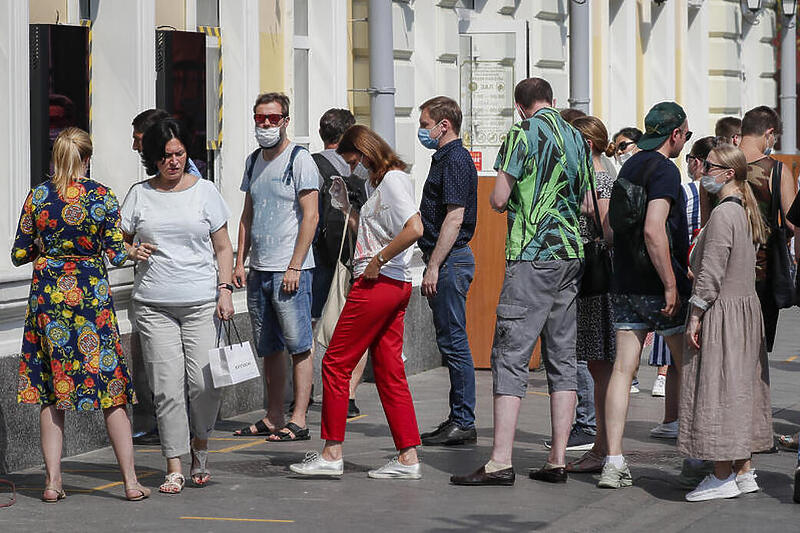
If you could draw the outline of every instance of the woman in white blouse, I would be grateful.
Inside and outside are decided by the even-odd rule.
[[[421,468],[416,450],[420,440],[414,408],[404,369],[402,357],[404,317],[411,293],[410,265],[413,245],[422,235],[423,227],[414,196],[413,185],[404,170],[406,166],[383,139],[367,127],[358,125],[350,128],[341,139],[337,151],[354,170],[361,164],[368,170],[367,200],[358,213],[351,209],[343,181],[337,177],[331,189],[332,198],[344,213],[349,212],[351,228],[358,228],[353,264],[354,283],[350,291],[322,363],[323,392],[322,437],[326,441],[322,453],[310,452],[302,463],[290,465],[290,469],[299,475],[340,476],[343,472],[342,447],[347,416],[350,380],[353,369],[365,351],[371,349],[375,381],[398,454],[384,466],[367,474],[372,478],[417,479],[421,478]]]

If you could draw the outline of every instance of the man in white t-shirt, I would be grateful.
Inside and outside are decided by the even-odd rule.
[[[239,226],[238,248],[233,280],[237,287],[247,286],[248,307],[258,356],[264,357],[264,376],[268,391],[268,405],[266,417],[234,433],[238,436],[266,435],[273,441],[306,440],[310,438],[306,422],[306,412],[310,398],[313,372],[312,351],[313,345],[311,317],[313,255],[310,250],[318,222],[318,194],[320,179],[319,171],[308,151],[288,140],[286,131],[289,121],[289,98],[280,93],[265,93],[258,97],[254,106],[255,136],[260,148],[247,159],[241,190],[247,194]],[[293,357],[294,407],[289,422],[284,425],[283,404],[286,367],[284,349]],[[250,270],[246,277],[244,264],[249,252]]]

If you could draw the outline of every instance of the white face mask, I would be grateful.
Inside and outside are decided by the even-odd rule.
[[[716,195],[721,191],[725,184],[725,182],[719,184],[716,180],[716,178],[710,175],[703,175],[701,178],[701,185],[708,193]]]
[[[263,148],[269,149],[275,147],[281,139],[281,127],[275,127],[265,128],[255,127],[255,137],[258,144]]]
[[[631,152],[626,152],[617,156],[617,160],[620,165],[622,165],[634,154]]]

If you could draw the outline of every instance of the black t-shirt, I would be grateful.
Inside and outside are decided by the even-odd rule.
[[[617,179],[626,179],[635,185],[642,185],[645,177],[644,172],[654,158],[662,159],[651,172],[646,186],[648,203],[653,200],[662,198],[670,201],[670,208],[667,220],[667,228],[671,235],[672,244],[671,257],[678,293],[687,298],[691,293],[691,283],[688,278],[688,225],[686,213],[686,201],[679,170],[674,163],[656,151],[639,151],[622,166]],[[621,294],[656,295],[663,295],[664,289],[660,278],[654,267],[643,271],[635,268],[630,238],[626,239],[624,235],[615,235],[613,260],[614,270],[614,292]]]

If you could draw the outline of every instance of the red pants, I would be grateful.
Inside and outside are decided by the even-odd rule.
[[[382,404],[397,450],[419,445],[420,438],[412,399],[406,378],[402,357],[404,317],[411,293],[411,283],[399,281],[381,275],[375,282],[359,278],[354,284],[349,294],[322,363],[323,398],[322,409],[322,439],[340,442],[344,441],[349,395],[349,385],[353,369],[367,349],[371,347],[374,378]]]

